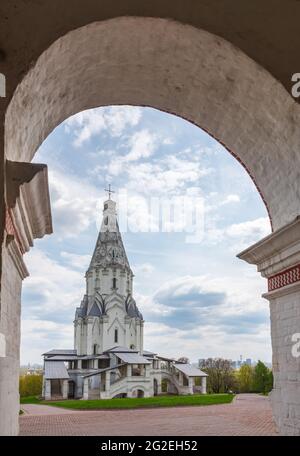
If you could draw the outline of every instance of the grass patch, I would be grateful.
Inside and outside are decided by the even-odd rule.
[[[42,402],[39,398],[38,396],[29,396],[25,397],[21,397],[20,400],[20,404],[40,404]]]
[[[177,396],[157,396],[149,398],[123,398],[95,400],[79,400],[51,401],[30,402],[33,403],[40,403],[64,408],[82,410],[122,409],[128,409],[154,407],[164,407],[187,406],[206,406],[210,405],[231,403],[234,397],[232,394],[211,394],[209,395]]]

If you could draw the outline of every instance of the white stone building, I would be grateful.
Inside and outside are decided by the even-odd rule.
[[[130,267],[119,230],[115,202],[111,200],[109,193],[109,198],[104,204],[102,225],[91,261],[86,274],[86,292],[80,306],[76,310],[74,324],[74,350],[53,350],[44,354],[44,368],[43,395],[45,399],[70,398],[97,399],[119,397],[148,397],[162,393],[162,380],[167,386],[167,392],[175,394],[192,394],[196,391],[206,394],[206,374],[197,368],[144,350],[143,343],[144,320],[133,297],[133,273]],[[195,387],[196,377],[201,378],[201,386]]]

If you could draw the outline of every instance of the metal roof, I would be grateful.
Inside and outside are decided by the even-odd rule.
[[[164,361],[174,362],[176,360],[173,358],[169,358],[157,355],[157,358]]]
[[[73,361],[82,360],[101,359],[110,359],[109,355],[105,354],[100,354],[98,355],[84,355],[80,356],[74,355],[53,355],[46,358],[45,361],[47,360],[50,361]]]
[[[110,371],[117,369],[122,366],[123,366],[123,364],[119,364],[117,365],[105,368],[94,370],[94,371],[87,374],[81,376],[82,378],[91,377],[103,373],[101,372]]]
[[[116,356],[124,362],[128,364],[151,364],[151,362],[146,358],[136,353],[116,353]]]
[[[77,355],[77,350],[75,349],[54,349],[50,351],[43,354],[43,356],[48,355]]]
[[[189,377],[201,377],[208,376],[206,373],[195,367],[190,364],[186,364],[184,363],[176,364],[175,362],[174,367]]]
[[[47,379],[68,379],[70,378],[65,365],[64,362],[60,361],[45,361],[44,376]]]
[[[144,350],[143,353],[144,356],[149,356],[149,357],[151,356],[152,357],[158,354],[150,351]]]
[[[75,361],[79,358],[75,355],[56,355],[48,356],[47,354],[47,358],[46,356],[45,361]]]
[[[131,349],[127,347],[121,346],[115,346],[108,350],[106,350],[106,353],[138,353],[138,350]]]

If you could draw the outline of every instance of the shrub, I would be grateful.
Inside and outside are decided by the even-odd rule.
[[[42,395],[42,381],[43,377],[40,373],[40,375],[24,375],[20,376],[19,383],[19,389],[20,395],[21,397]]]

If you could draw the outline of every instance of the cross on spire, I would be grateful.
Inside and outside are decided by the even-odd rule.
[[[116,192],[112,190],[111,189],[111,184],[109,184],[108,187],[109,188],[104,190],[107,192],[108,192],[109,197],[109,201],[111,198],[111,194]]]

